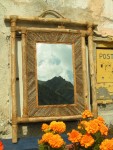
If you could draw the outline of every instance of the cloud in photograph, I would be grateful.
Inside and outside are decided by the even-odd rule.
[[[46,81],[53,78],[53,77],[58,76],[56,77],[60,76],[66,80],[71,82],[72,84],[73,82],[73,75],[72,58],[72,45],[62,44],[49,44],[37,43],[36,47],[37,51],[37,65],[38,67],[37,72],[38,76],[38,80]]]

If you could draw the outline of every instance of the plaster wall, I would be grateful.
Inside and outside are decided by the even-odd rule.
[[[103,34],[101,35],[106,36],[108,35],[112,37],[113,35],[113,1],[111,0],[79,0],[0,0],[0,137],[5,138],[11,138],[11,99],[10,76],[11,78],[10,71],[11,68],[10,63],[10,24],[4,22],[4,17],[5,15],[9,15],[30,16],[36,16],[40,15],[43,11],[52,9],[57,11],[63,15],[64,17],[79,21],[92,21],[99,24],[98,25],[96,31],[99,34]],[[108,124],[112,123],[113,125],[113,105],[109,104],[111,105],[104,107],[99,107],[99,114],[103,116]],[[36,135],[38,134],[37,129],[37,124],[32,125],[34,126],[30,125],[20,126],[19,133],[20,136],[28,135]],[[18,44],[20,47],[20,44],[18,40]],[[38,128],[39,126],[40,128],[40,122],[39,124]],[[20,113],[21,116],[21,110],[19,113]]]

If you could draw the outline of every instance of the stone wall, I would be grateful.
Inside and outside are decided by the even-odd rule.
[[[11,103],[10,72],[10,24],[4,22],[4,16],[6,15],[10,15],[31,16],[36,16],[40,15],[43,11],[48,10],[50,9],[55,10],[62,14],[64,17],[79,21],[92,21],[98,24],[96,33],[104,35],[102,36],[106,36],[108,35],[113,36],[113,1],[111,0],[0,0],[0,136],[3,138],[11,138]],[[21,137],[22,136],[26,135],[28,136],[32,134],[33,135],[37,135],[37,124],[32,125],[34,126],[30,125],[20,126],[19,132]],[[112,117],[113,113],[113,107],[109,110],[108,108],[112,106],[112,105],[108,106],[105,107],[107,108],[99,107],[99,114],[105,117],[106,121],[109,123],[113,123]],[[40,124],[38,124],[39,128]]]

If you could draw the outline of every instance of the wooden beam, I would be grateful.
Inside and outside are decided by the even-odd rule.
[[[15,143],[17,142],[17,107],[16,92],[16,49],[15,51],[16,47],[16,42],[15,38],[16,34],[15,28],[16,24],[16,19],[18,18],[14,17],[12,18],[11,19],[11,87],[12,103],[12,142]]]
[[[92,95],[91,93],[92,97],[92,110],[95,117],[97,117],[98,113],[97,103],[96,96],[96,80],[95,65],[93,55],[93,36],[92,25],[88,25],[88,33],[89,31],[88,40],[88,47],[89,57],[90,71],[91,85],[91,89]]]
[[[79,33],[87,35],[88,34],[87,30],[75,30],[71,29],[59,28],[45,28],[31,27],[26,27],[27,32],[28,31],[30,31],[39,32],[37,31],[42,32],[59,32],[72,33]],[[25,27],[21,27],[17,26],[15,28],[16,31],[20,31],[21,32],[24,28],[25,30]]]
[[[65,116],[59,117],[61,116],[57,117],[35,117],[25,118],[19,117],[17,118],[18,122],[19,123],[24,123],[37,122],[43,122],[57,120],[61,120],[65,121],[70,120],[68,121],[72,120],[79,119],[83,117],[80,115],[76,115],[74,116]]]
[[[41,23],[45,24],[43,23],[48,24],[52,24],[50,23],[54,24],[52,23],[57,24],[66,25],[66,24],[70,25],[83,26],[87,27],[88,24],[90,24],[86,21],[82,22],[84,21],[72,21],[71,19],[63,18],[49,18],[35,17],[27,17],[15,16],[17,17],[17,21],[21,21],[36,22]],[[9,20],[14,16],[12,15],[10,16],[5,16],[5,20],[7,21],[11,21]],[[97,23],[93,23],[93,26],[97,26]]]
[[[26,61],[27,58],[26,53],[26,29],[23,29],[22,32],[22,72],[23,86],[23,117],[28,117],[28,109],[27,94],[27,78],[26,73],[27,75],[26,71],[27,67],[26,64],[27,66]]]
[[[88,103],[89,105],[88,98],[88,82],[87,79],[88,79],[87,75],[88,77],[87,72],[87,65],[86,61],[87,63],[86,56],[86,51],[85,38],[85,34],[83,34],[81,38],[81,42],[82,48],[81,47],[82,53],[82,66],[83,74],[82,72],[83,76],[83,95],[85,103],[85,109],[88,109]]]
[[[75,44],[72,44],[72,54],[73,68],[73,72],[74,86],[74,104],[78,105],[77,104],[77,98],[76,85],[76,75],[75,62],[76,57],[75,54]]]

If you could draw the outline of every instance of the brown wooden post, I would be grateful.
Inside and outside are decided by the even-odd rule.
[[[75,44],[72,44],[72,55],[73,67],[73,71],[74,85],[74,104],[77,104],[77,98],[76,85],[76,75],[75,62],[76,57],[75,54]],[[74,58],[75,58],[75,59],[74,60]]]
[[[92,99],[92,111],[95,117],[98,115],[98,110],[96,96],[96,77],[95,66],[93,54],[93,35],[92,26],[93,28],[92,24],[88,24],[88,47],[89,57],[90,71],[91,85]]]
[[[27,103],[28,105],[27,100],[27,81],[26,68],[27,70],[26,63],[26,29],[23,28],[22,33],[22,72],[23,86],[23,117],[28,117],[28,106]]]
[[[11,16],[11,87],[12,103],[12,142],[15,143],[17,142],[17,107],[16,92],[16,49],[15,51],[16,47],[16,42],[15,35],[16,37],[16,32],[15,30],[17,17],[15,16]]]
[[[87,62],[86,57],[86,52],[85,39],[85,34],[82,34],[81,40],[82,50],[82,62],[83,76],[83,94],[85,105],[85,109],[88,109],[88,83],[87,78],[88,80],[87,73],[87,65],[86,60]]]

